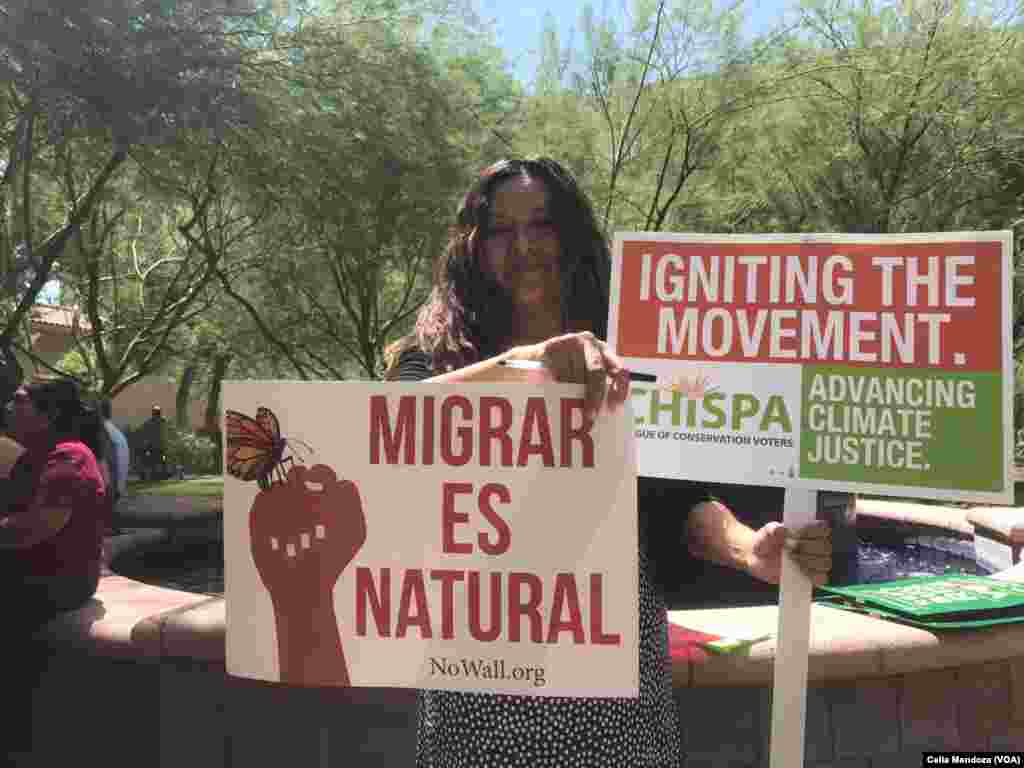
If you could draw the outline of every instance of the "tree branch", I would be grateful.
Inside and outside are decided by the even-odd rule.
[[[219,279],[226,294],[237,302],[247,313],[259,329],[264,338],[272,344],[293,367],[303,380],[309,379],[306,369],[292,352],[290,347],[273,334],[252,304],[235,290],[222,270],[217,269],[215,273]]]
[[[41,246],[42,258],[38,260],[38,267],[34,278],[15,311],[8,319],[4,329],[0,336],[0,348],[10,344],[17,327],[27,315],[36,298],[48,280],[53,263],[62,253],[72,235],[90,212],[98,197],[115,172],[126,159],[125,151],[117,151],[112,154],[84,197],[75,207],[64,226],[49,236]]]

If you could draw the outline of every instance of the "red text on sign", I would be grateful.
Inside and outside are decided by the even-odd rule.
[[[392,408],[392,400],[386,395],[375,395],[370,397],[370,464],[431,465],[437,460],[449,466],[463,466],[478,458],[480,466],[525,467],[536,461],[543,466],[568,468],[578,466],[590,468],[594,467],[594,445],[589,426],[583,422],[583,398],[560,398],[556,412],[550,414],[547,400],[542,397],[527,398],[518,427],[513,427],[515,412],[510,400],[500,397],[481,397],[476,407],[472,399],[454,393],[445,397],[405,395],[397,397],[397,408]]]
[[[380,568],[377,573],[365,566],[356,569],[356,635],[365,637],[370,630],[368,618],[372,617],[376,637],[404,638],[414,629],[422,639],[431,639],[438,633],[441,639],[451,640],[464,633],[476,641],[491,642],[501,639],[511,642],[557,643],[563,634],[579,645],[621,645],[621,634],[605,632],[603,609],[603,573],[590,573],[586,590],[582,592],[575,573],[557,573],[550,589],[538,575],[524,572],[489,572],[437,569],[432,570],[408,569],[400,573],[401,585],[393,583],[391,568]],[[427,580],[440,583],[440,600],[428,598]],[[396,586],[398,590],[396,611],[394,599]],[[483,617],[486,603],[488,617]],[[465,628],[457,632],[456,625]]]
[[[506,485],[495,483],[487,483],[481,488],[478,498],[478,509],[481,515],[493,529],[495,536],[493,541],[489,532],[479,532],[477,538],[477,544],[480,550],[489,555],[498,555],[507,551],[511,542],[511,530],[508,524],[494,509],[493,503],[508,504],[512,498]],[[443,486],[442,517],[442,551],[447,554],[472,554],[473,544],[456,541],[455,526],[469,524],[470,514],[456,510],[457,495],[473,494],[473,486],[469,483],[445,482]]]

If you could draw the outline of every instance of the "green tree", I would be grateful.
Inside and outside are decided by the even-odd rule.
[[[1021,34],[1008,25],[967,13],[965,5],[938,1],[900,6],[832,1],[804,5],[805,38],[788,52],[807,72],[792,94],[800,103],[799,114],[777,126],[774,140],[788,149],[772,155],[776,170],[802,153],[802,159],[785,172],[787,190],[769,192],[776,206],[788,209],[781,219],[848,232],[933,231],[976,227],[982,220],[977,216],[1005,192],[1001,175],[1020,153],[1021,131],[1011,112],[1024,94],[1020,87]]]
[[[0,347],[10,345],[53,269],[137,149],[163,145],[187,132],[198,132],[216,140],[226,126],[245,118],[245,104],[237,84],[243,52],[231,43],[226,23],[241,17],[196,3],[155,0],[115,0],[107,2],[4,0],[0,4],[0,264],[0,273],[13,275],[0,302]]]
[[[474,11],[464,10],[458,14],[435,21],[430,28],[426,49],[438,75],[446,84],[451,105],[462,117],[451,126],[451,139],[464,152],[472,170],[478,170],[510,152],[514,145],[514,137],[520,127],[521,110],[525,97],[522,87],[510,73],[503,52],[496,43],[493,30],[481,22]]]
[[[715,170],[722,144],[750,110],[777,97],[778,79],[794,76],[787,70],[772,73],[762,67],[778,47],[774,35],[751,45],[742,45],[738,35],[742,5],[719,7],[688,0],[636,0],[625,28],[598,17],[588,5],[581,17],[584,45],[580,55],[572,58],[572,92],[536,94],[529,104],[529,130],[520,143],[524,146],[538,146],[565,159],[587,186],[603,218],[606,234],[616,229],[660,229],[684,219],[694,196],[687,192]]]
[[[450,137],[461,117],[429,56],[366,25],[341,31],[332,25],[307,23],[291,42],[303,57],[265,72],[258,91],[275,107],[258,134],[249,134],[244,152],[247,169],[238,178],[250,200],[273,212],[261,220],[264,250],[249,262],[249,270],[222,277],[222,287],[296,375],[302,378],[345,378],[353,375],[376,376],[384,344],[405,330],[428,289],[430,261],[441,251],[455,192],[463,185],[465,161]]]
[[[250,244],[254,225],[246,216],[239,215],[237,197],[232,193],[227,142],[210,146],[177,146],[175,158],[136,166],[108,191],[76,233],[62,268],[57,271],[68,299],[81,307],[90,330],[86,336],[76,335],[75,362],[82,376],[94,390],[111,397],[145,376],[163,369],[169,361],[194,348],[194,328],[220,299],[217,277],[226,260]]]
[[[533,94],[540,96],[551,96],[561,93],[565,88],[565,83],[570,65],[572,53],[572,38],[565,47],[561,47],[555,16],[548,10],[544,15],[539,52],[539,61],[533,85]]]

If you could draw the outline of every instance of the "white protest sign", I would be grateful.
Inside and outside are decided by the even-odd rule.
[[[1012,445],[1011,232],[901,235],[687,235],[667,233],[617,233],[614,244],[608,341],[631,369],[657,375],[657,385],[632,385],[640,475],[994,503],[1012,501],[1010,473]]]
[[[638,695],[638,581],[635,454],[629,406],[613,414],[603,413],[591,430],[582,425],[582,387],[562,384],[531,387],[494,384],[225,382],[226,465],[224,514],[227,616],[227,670],[233,675],[307,685],[408,687],[546,696],[634,697]]]
[[[630,369],[656,375],[657,384],[632,386],[639,473],[644,476],[787,487],[783,522],[794,528],[813,519],[818,489],[1008,504],[1014,496],[1010,473],[1012,441],[1011,267],[1012,235],[1008,232],[901,235],[695,235],[627,232],[615,234],[608,340]],[[788,558],[783,562],[771,738],[771,768],[803,764],[811,583]]]

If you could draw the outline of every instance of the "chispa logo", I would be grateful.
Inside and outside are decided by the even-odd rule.
[[[680,377],[666,384],[650,387],[632,386],[631,391],[633,399],[636,424],[671,428],[723,430],[741,432],[753,430],[758,432],[793,433],[792,419],[782,395],[770,395],[766,399],[747,392],[725,393],[704,372],[699,371],[691,376]]]

